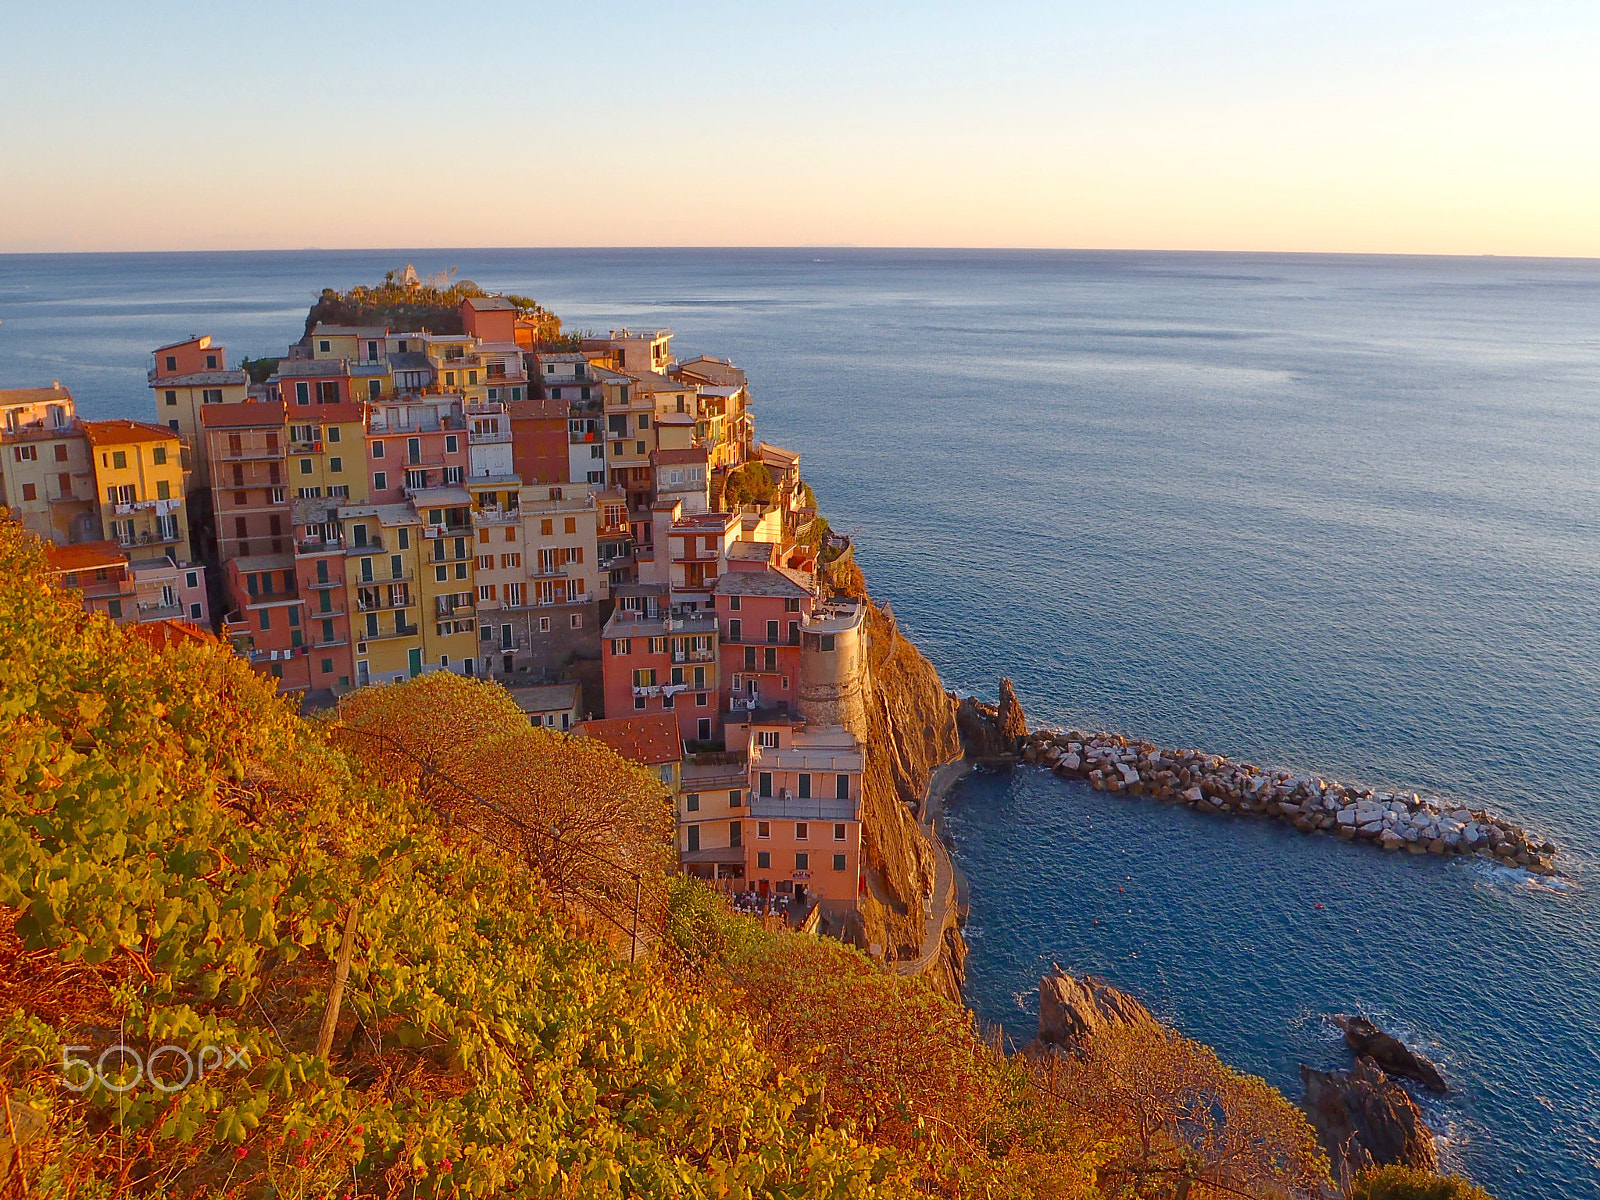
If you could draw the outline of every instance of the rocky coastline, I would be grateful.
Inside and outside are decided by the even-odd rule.
[[[1542,875],[1554,875],[1555,844],[1498,815],[1409,793],[1357,787],[1315,776],[1265,768],[1192,749],[1171,750],[1106,732],[1036,730],[1020,739],[1020,758],[1067,778],[1080,780],[1101,791],[1177,802],[1199,811],[1282,821],[1307,834],[1326,833],[1398,853],[1474,856]]]

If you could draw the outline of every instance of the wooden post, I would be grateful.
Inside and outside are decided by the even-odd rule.
[[[334,978],[321,1024],[316,1051],[317,1057],[326,1059],[329,1055],[339,1016],[343,993],[348,977],[360,907],[360,899],[352,899],[348,908],[341,942],[336,961]]]

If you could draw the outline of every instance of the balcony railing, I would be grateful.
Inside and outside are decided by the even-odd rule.
[[[517,509],[503,509],[496,507],[487,507],[473,510],[472,516],[474,525],[502,526],[518,524],[521,519],[521,512]]]
[[[475,445],[509,443],[511,439],[511,430],[495,430],[493,431],[469,431],[468,436],[469,444]]]
[[[414,573],[410,568],[404,568],[398,573],[388,570],[381,574],[375,573],[370,576],[359,574],[351,577],[350,581],[360,586],[374,586],[414,581]]]
[[[365,641],[371,641],[390,640],[405,637],[416,637],[421,626],[415,625],[401,626],[394,629],[381,629],[377,632],[363,631],[357,634],[358,640]]]

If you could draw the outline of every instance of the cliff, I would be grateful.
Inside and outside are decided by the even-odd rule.
[[[898,629],[891,613],[871,603],[860,569],[851,562],[830,579],[833,585],[868,603],[868,728],[866,769],[863,790],[863,835],[869,890],[860,907],[864,939],[882,949],[886,958],[903,963],[920,958],[928,931],[928,911],[934,904],[941,853],[918,820],[934,768],[961,756],[953,701],[946,695],[935,668]],[[937,992],[959,1000],[967,948],[954,924],[945,933],[925,974]]]

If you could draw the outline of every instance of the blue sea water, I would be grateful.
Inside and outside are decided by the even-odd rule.
[[[1035,721],[1110,728],[1271,764],[1487,804],[1555,837],[1568,878],[1550,884],[1475,863],[1392,857],[1279,828],[1098,794],[1033,771],[972,778],[951,802],[950,829],[972,889],[968,1002],[1022,1041],[1032,1033],[1037,978],[1051,963],[1102,973],[1235,1064],[1299,1095],[1298,1066],[1346,1063],[1328,1014],[1364,1010],[1440,1060],[1456,1091],[1426,1105],[1452,1164],[1503,1197],[1600,1197],[1600,527],[1600,262],[1094,253],[824,251],[430,251],[0,257],[0,387],[64,381],[88,416],[151,416],[144,376],[150,348],[194,332],[213,332],[235,355],[279,352],[321,286],[369,281],[406,262],[540,297],[574,327],[671,326],[678,355],[727,354],[750,370],[760,435],[796,449],[834,527],[856,534],[869,580],[953,686],[987,693],[1008,672]]]

